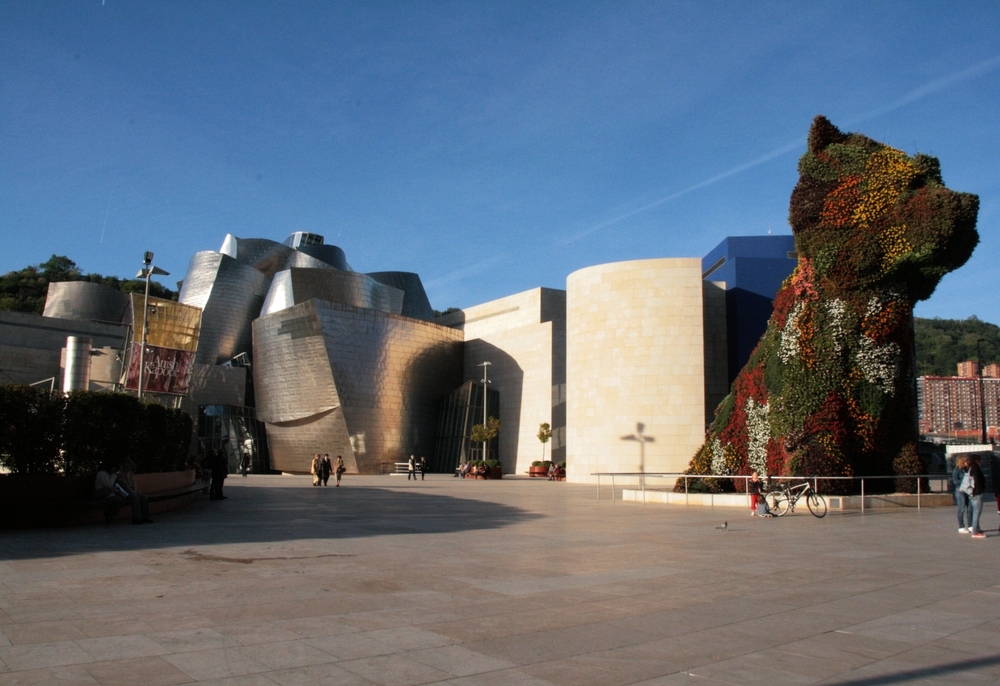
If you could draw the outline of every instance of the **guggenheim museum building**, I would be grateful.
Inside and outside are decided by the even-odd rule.
[[[412,454],[426,457],[433,471],[450,472],[462,460],[483,458],[482,445],[471,443],[471,427],[491,415],[501,420],[500,435],[489,444],[487,457],[499,459],[506,473],[524,473],[535,459],[566,461],[569,481],[590,481],[594,471],[682,471],[702,441],[715,408],[767,325],[773,296],[797,263],[793,236],[729,237],[702,258],[661,258],[597,265],[569,274],[565,289],[537,288],[436,317],[417,273],[390,271],[363,273],[352,270],[343,251],[315,233],[295,232],[282,241],[226,235],[219,249],[194,253],[180,287],[179,303],[201,309],[201,327],[188,391],[179,404],[198,420],[191,451],[219,445],[255,445],[254,471],[307,472],[316,451],[343,456],[349,473],[388,473]],[[4,383],[28,383],[65,376],[67,336],[88,337],[90,389],[117,389],[129,310],[122,294],[100,285],[75,282],[51,284],[43,316],[0,311],[0,369]],[[542,422],[552,427],[552,440],[543,445],[537,436]]]

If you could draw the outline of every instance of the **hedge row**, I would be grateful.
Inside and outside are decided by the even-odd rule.
[[[180,470],[185,467],[192,429],[191,418],[182,411],[140,401],[134,396],[116,393],[73,392],[67,397],[30,386],[0,386],[0,463],[14,474],[64,474],[74,476],[92,475],[104,465],[118,465],[129,457],[135,464],[137,474]]]

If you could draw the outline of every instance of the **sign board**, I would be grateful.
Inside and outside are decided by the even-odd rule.
[[[145,392],[179,395],[186,395],[195,358],[195,352],[148,345],[144,361],[143,387]],[[126,380],[126,389],[138,390],[141,344],[133,341],[131,348],[128,372]]]
[[[143,359],[141,353],[141,345],[144,322],[143,308],[144,296],[140,294],[131,294],[131,307],[133,318],[132,336],[125,388],[138,391],[140,359],[143,360],[143,392],[183,395],[187,394],[200,332],[202,309],[159,298],[149,297],[147,314],[148,318],[146,340],[146,353]]]

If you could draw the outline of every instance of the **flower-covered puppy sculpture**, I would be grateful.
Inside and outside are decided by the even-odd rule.
[[[856,133],[843,133],[822,116],[815,118],[808,137],[808,150],[799,161],[800,179],[791,196],[790,217],[799,259],[797,267],[778,292],[767,330],[724,401],[719,406],[705,443],[693,459],[688,473],[726,475],[819,475],[834,476],[916,473],[921,469],[915,448],[916,435],[912,319],[913,304],[930,296],[943,276],[966,262],[979,240],[975,229],[979,198],[944,188],[937,159],[919,154],[913,157]]]

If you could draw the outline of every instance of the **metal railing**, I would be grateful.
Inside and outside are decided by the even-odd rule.
[[[923,480],[931,481],[946,482],[938,493],[950,492],[947,487],[950,477],[946,474],[922,474],[918,475],[845,476],[790,476],[786,475],[772,476],[762,480],[761,496],[766,495],[773,483],[786,480],[812,481],[813,490],[819,494],[818,481],[843,480],[860,481],[861,513],[865,513],[865,481],[884,479],[916,479],[916,491],[917,509],[921,510],[921,495],[935,493],[932,489],[922,492]],[[746,496],[748,508],[750,500],[747,484],[751,477],[744,475],[698,475],[679,473],[615,472],[599,472],[590,474],[597,477],[597,500],[601,499],[601,476],[611,477],[612,502],[616,501],[615,490],[615,477],[637,479],[639,488],[642,494],[642,503],[646,504],[646,478],[684,479],[685,505],[689,505],[690,489],[690,482],[694,480],[725,479],[744,482],[743,492]],[[850,497],[837,494],[832,497]]]

